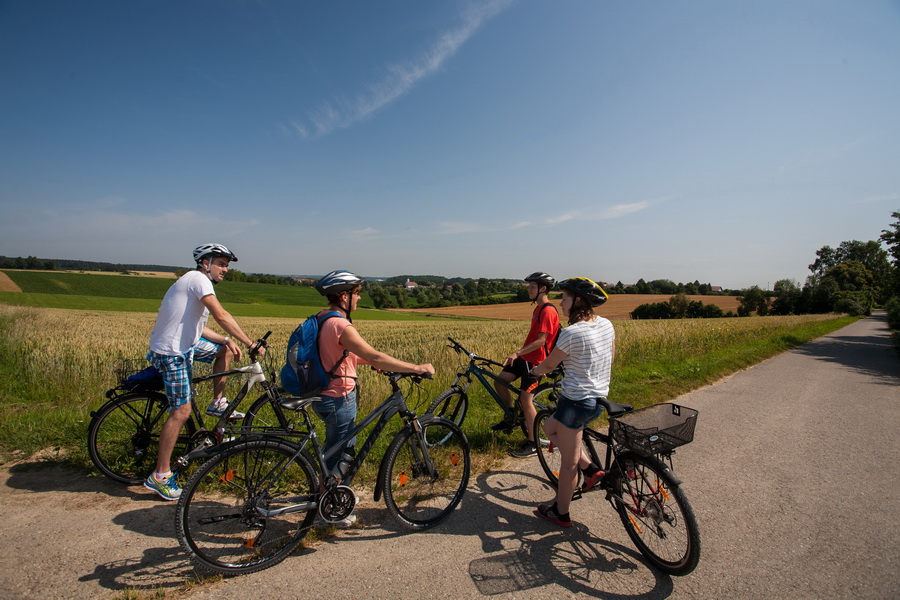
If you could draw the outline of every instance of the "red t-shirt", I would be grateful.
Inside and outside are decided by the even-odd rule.
[[[532,364],[538,364],[544,360],[552,350],[559,327],[559,316],[556,308],[553,304],[548,302],[535,308],[532,316],[531,327],[523,345],[526,346],[537,339],[540,333],[546,333],[548,337],[544,345],[537,349],[527,354],[521,355],[520,358]]]

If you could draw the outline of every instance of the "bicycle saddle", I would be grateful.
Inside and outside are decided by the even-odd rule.
[[[321,401],[323,397],[321,396],[312,396],[305,398],[282,398],[278,400],[278,404],[283,408],[287,410],[298,411],[314,402]]]
[[[633,409],[633,405],[624,405],[613,402],[601,397],[602,398],[598,398],[599,403],[607,410],[609,416],[615,417],[630,411]]]

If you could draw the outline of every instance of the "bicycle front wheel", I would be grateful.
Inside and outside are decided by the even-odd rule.
[[[618,457],[611,484],[614,504],[628,534],[638,549],[651,563],[664,572],[674,575],[687,575],[695,569],[700,559],[700,542],[699,531],[693,511],[680,485],[676,483],[660,461],[628,452]]]
[[[440,394],[430,405],[425,413],[448,419],[461,428],[468,408],[468,398],[466,393],[459,386],[453,386]]]
[[[432,527],[449,515],[461,500],[469,479],[471,463],[468,441],[458,426],[448,419],[427,415],[419,418],[421,433],[406,427],[396,436],[387,450],[381,483],[388,511],[400,522],[411,529],[420,530]]]
[[[87,444],[89,456],[97,468],[105,475],[116,481],[131,485],[142,483],[154,468],[157,459],[160,431],[168,415],[169,404],[165,395],[152,393],[133,393],[110,400],[93,414],[89,425]],[[196,431],[195,421],[191,417],[185,424],[183,435],[179,436],[173,456],[181,456],[189,450],[191,437]]]
[[[180,544],[189,554],[192,561],[201,568],[228,575],[251,573],[273,566],[284,559],[299,545],[312,523],[315,514],[318,480],[307,458],[297,452],[296,447],[274,437],[244,442],[223,450],[201,466],[184,488],[177,507],[177,532]]]

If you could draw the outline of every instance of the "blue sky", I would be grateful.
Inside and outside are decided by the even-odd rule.
[[[521,278],[536,270],[624,283],[662,278],[741,288],[790,278],[802,283],[818,248],[848,240],[875,240],[900,208],[900,3],[893,1],[640,1],[560,0],[321,2],[232,1],[0,1],[0,254],[189,266],[192,247],[210,240],[225,243],[239,255],[241,271],[315,275],[340,267],[366,275],[426,274]]]

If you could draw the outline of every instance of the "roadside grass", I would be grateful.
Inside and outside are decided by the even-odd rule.
[[[91,412],[104,403],[103,391],[115,385],[114,371],[121,359],[143,357],[155,313],[84,311],[0,305],[0,461],[28,457],[45,450],[46,459],[91,469],[85,446],[85,434]],[[759,317],[709,320],[616,322],[617,354],[613,369],[611,400],[639,406],[666,401],[777,354],[789,348],[849,324],[855,319],[830,315],[810,315],[799,317]],[[446,337],[452,336],[473,352],[497,360],[522,341],[528,327],[526,323],[503,321],[363,321],[356,325],[372,346],[412,363],[434,363],[436,378],[405,389],[410,407],[421,415],[436,395],[451,385],[456,372],[469,362],[446,348]],[[494,401],[479,384],[471,385],[469,409],[463,428],[469,439],[477,469],[486,470],[505,458],[507,452],[523,440],[519,431],[507,436],[489,430],[501,415]],[[272,346],[264,362],[268,373],[280,370],[288,337],[298,321],[293,318],[245,317],[241,324],[253,337],[272,329]],[[359,373],[362,392],[360,414],[365,415],[386,398],[390,390],[386,378],[365,367]],[[385,431],[357,479],[363,487],[374,481],[379,461],[397,426],[393,422]],[[243,382],[239,376],[229,379],[229,398]],[[198,387],[199,402],[208,401],[209,383]],[[368,432],[359,436],[360,444]]]

